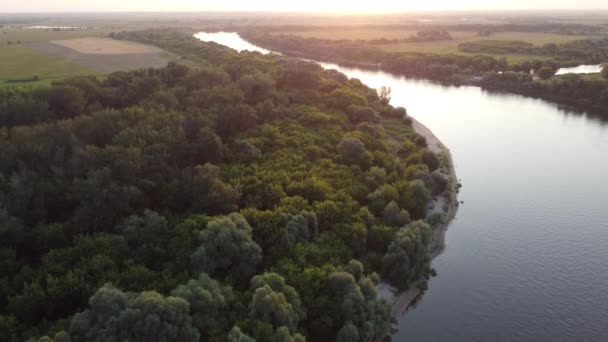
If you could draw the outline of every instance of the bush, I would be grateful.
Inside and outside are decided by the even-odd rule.
[[[539,77],[544,80],[546,80],[550,78],[554,75],[554,71],[551,67],[545,66],[541,68],[537,71],[538,78]]]

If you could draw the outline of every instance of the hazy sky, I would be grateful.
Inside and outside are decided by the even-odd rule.
[[[493,10],[508,9],[512,10],[541,9],[608,9],[608,0],[375,0],[358,1],[352,0],[225,0],[219,1],[211,0],[67,0],[0,0],[0,13],[4,12],[91,11],[287,11],[334,12],[373,12],[423,10],[473,10],[478,9]]]

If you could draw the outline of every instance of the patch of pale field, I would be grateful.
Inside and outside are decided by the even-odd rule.
[[[77,39],[57,40],[51,42],[51,43],[71,49],[83,54],[110,55],[141,54],[156,53],[160,53],[162,50],[156,47],[133,42],[116,40],[109,38],[75,38]]]
[[[576,40],[601,38],[606,36],[572,35],[535,32],[497,32],[487,37],[480,37],[476,31],[449,31],[453,39],[440,41],[418,42],[405,42],[377,45],[377,47],[389,52],[409,52],[443,54],[477,55],[473,53],[465,53],[459,50],[459,44],[483,40],[523,41],[538,45],[542,45],[550,43],[560,44]],[[274,32],[276,34],[283,33],[306,37],[310,37],[333,40],[342,39],[356,40],[361,39],[365,40],[385,38],[390,39],[402,39],[416,34],[417,30],[362,28],[328,28],[296,31]],[[529,59],[530,55],[512,54],[489,55],[498,58],[504,57],[513,62],[521,60]],[[534,57],[540,59],[545,59],[545,57]]]
[[[562,35],[558,34],[527,32],[497,32],[488,37],[479,37],[476,32],[466,32],[452,32],[453,40],[424,42],[414,42],[378,45],[378,47],[386,51],[393,52],[411,52],[441,54],[478,55],[478,53],[466,53],[459,50],[459,45],[463,43],[485,40],[514,41],[522,41],[531,43],[538,46],[550,43],[559,44],[577,40],[592,39],[598,39],[605,36]],[[498,58],[506,58],[511,62],[516,62],[520,60],[526,60],[530,59],[530,55],[520,54],[482,54]],[[541,56],[534,56],[535,59],[546,59],[549,57]]]

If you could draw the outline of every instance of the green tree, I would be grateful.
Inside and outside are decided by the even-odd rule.
[[[275,273],[266,273],[255,277],[251,281],[252,289],[254,292],[249,308],[251,317],[271,323],[276,327],[284,326],[288,327],[291,331],[295,330],[300,320],[306,316],[298,294],[293,287],[286,285],[284,278]]]
[[[86,106],[86,102],[83,94],[81,90],[73,86],[55,86],[47,90],[42,91],[41,95],[48,103],[49,107],[57,116],[57,118],[70,118],[82,114]]]
[[[165,297],[156,292],[150,291],[139,293],[125,293],[110,285],[104,285],[90,300],[90,309],[75,315],[72,319],[68,330],[72,341],[121,341],[125,340],[140,341],[199,341],[199,333],[192,325],[188,301],[175,297]]]
[[[203,336],[209,337],[226,331],[229,327],[229,311],[234,300],[232,288],[227,286],[223,286],[217,281],[211,278],[206,273],[201,273],[198,279],[193,279],[184,284],[179,286],[171,292],[172,296],[185,299],[190,305],[190,311],[193,320],[193,324]]]
[[[408,212],[404,209],[400,209],[395,201],[391,201],[385,208],[382,213],[382,216],[386,223],[394,227],[398,228],[404,226],[410,222],[410,216]]]
[[[255,273],[257,265],[262,260],[262,250],[252,239],[252,231],[251,227],[245,219],[239,214],[233,213],[228,216],[216,217],[207,224],[207,228],[201,231],[199,239],[201,244],[191,257],[192,266],[195,273],[199,273],[204,272],[212,275],[219,272],[230,275],[237,279],[246,279]]]
[[[397,232],[393,242],[389,245],[388,250],[382,260],[383,274],[386,279],[394,285],[401,289],[406,289],[414,281],[419,279],[429,271],[428,264],[430,261],[430,248],[432,229],[425,221],[416,221],[401,229]]]
[[[537,74],[541,79],[546,80],[550,78],[554,75],[554,69],[548,66],[545,66],[538,69]]]
[[[255,339],[243,333],[239,327],[238,326],[234,326],[230,331],[228,335],[228,342],[255,342]]]

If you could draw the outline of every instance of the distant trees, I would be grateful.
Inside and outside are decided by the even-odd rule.
[[[482,87],[493,90],[507,91],[530,96],[540,97],[578,107],[591,111],[602,116],[606,116],[605,106],[608,102],[608,81],[603,78],[591,78],[584,75],[574,74],[559,75],[558,77],[552,77],[542,82],[532,80],[528,73],[517,72],[506,72],[502,74],[492,73],[487,73],[482,82]]]
[[[608,64],[604,64],[602,67],[601,72],[602,77],[606,79],[608,79]]]

